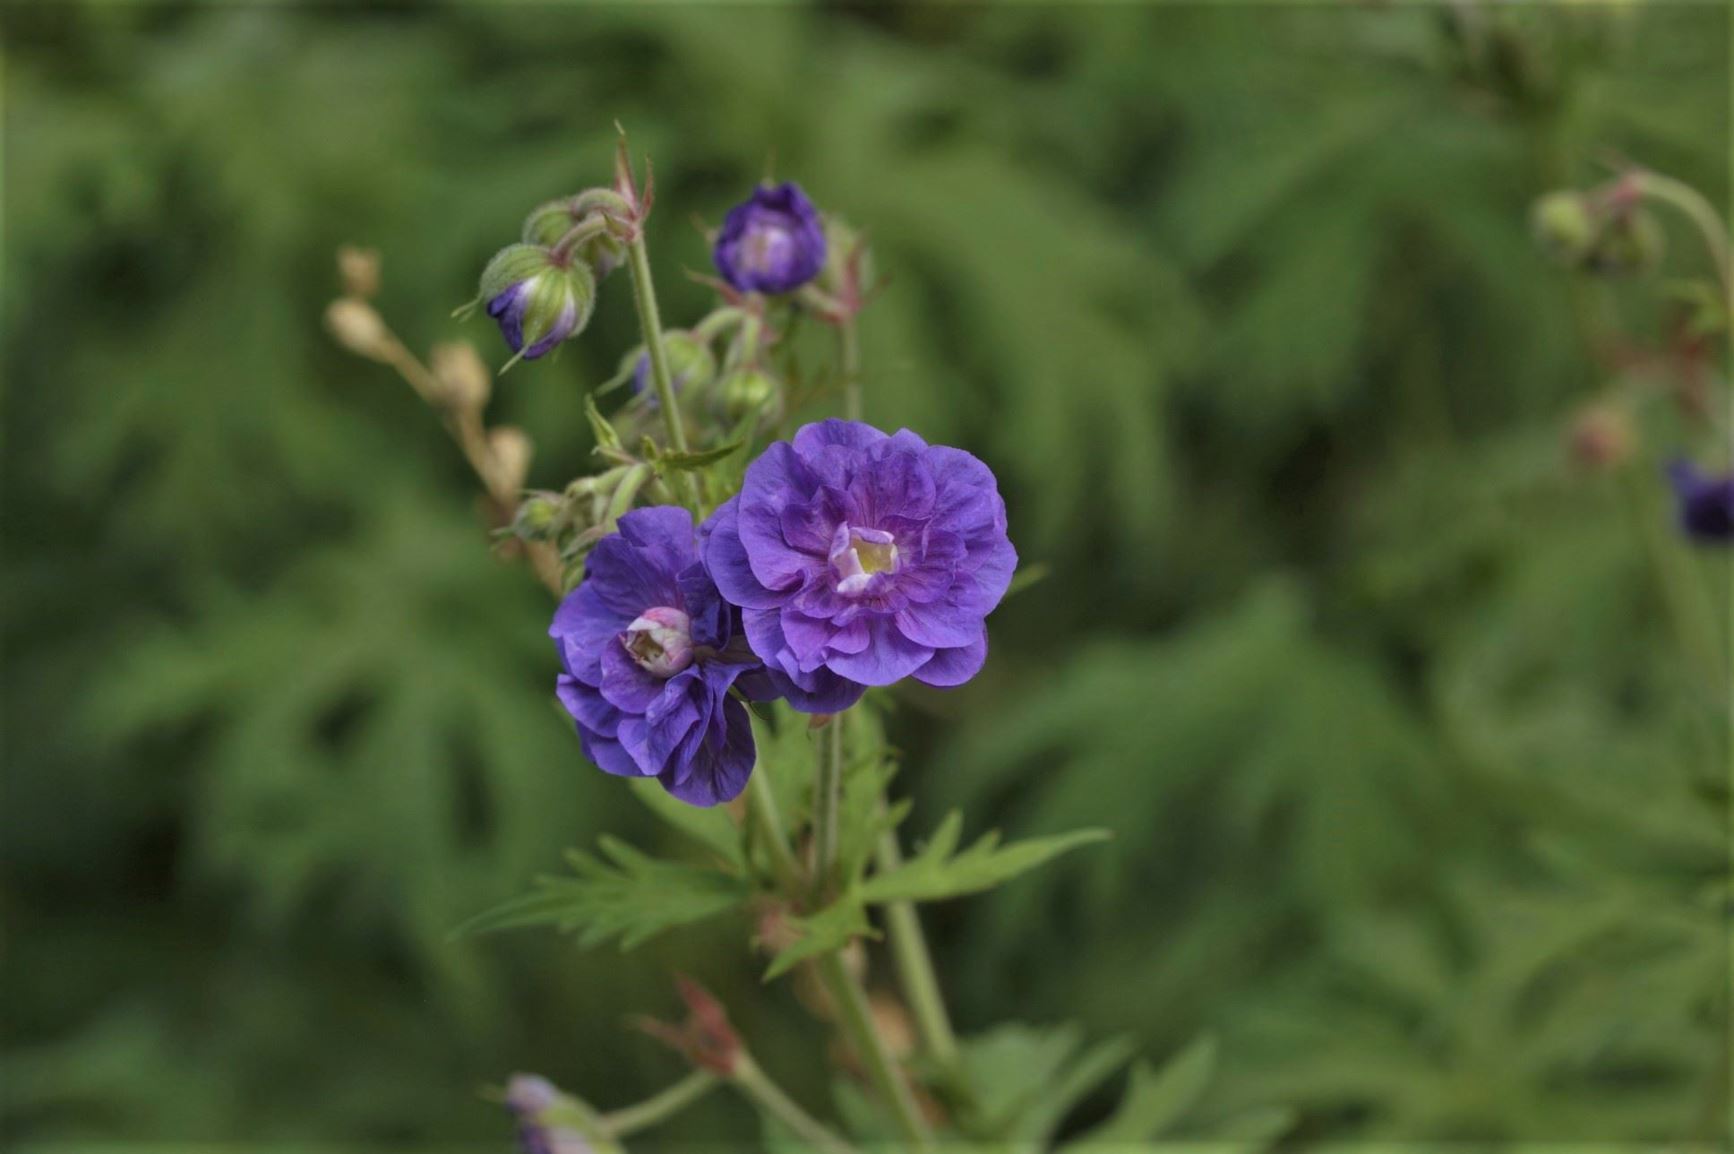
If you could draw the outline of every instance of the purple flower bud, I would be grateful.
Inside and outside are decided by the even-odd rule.
[[[1677,498],[1681,528],[1689,538],[1702,543],[1726,545],[1734,542],[1734,472],[1717,475],[1703,473],[1686,460],[1676,460],[1669,465],[1667,473]]]
[[[556,682],[559,699],[573,717],[586,755],[605,772],[626,776],[655,776],[675,798],[705,807],[734,798],[744,787],[754,765],[755,751],[749,715],[729,692],[739,679],[743,693],[764,698],[770,689],[756,687],[760,665],[740,635],[739,614],[723,601],[702,562],[690,513],[674,506],[633,509],[619,518],[618,531],[600,540],[586,558],[584,579],[561,603],[550,629],[565,669]]]
[[[729,210],[714,244],[713,261],[724,280],[738,291],[774,294],[791,292],[814,278],[825,265],[827,247],[824,227],[818,211],[797,184],[759,185],[749,199]]]
[[[595,276],[584,260],[572,255],[561,256],[541,246],[518,244],[503,249],[490,261],[481,278],[479,301],[484,302],[489,316],[495,318],[509,347],[522,359],[536,359],[583,330],[589,320],[595,304]]]
[[[710,385],[716,375],[716,359],[708,343],[694,333],[683,330],[672,330],[663,335],[664,350],[669,362],[672,384],[677,397],[689,388],[702,389]],[[660,403],[652,376],[652,368],[648,350],[640,349],[632,363],[631,387],[634,395],[645,397],[647,406],[652,411],[657,411]]]
[[[869,686],[888,685],[908,675],[934,686],[957,686],[975,675],[986,658],[985,617],[999,604],[1018,560],[1006,533],[1005,508],[992,473],[980,460],[958,449],[930,445],[906,429],[890,436],[863,423],[831,420],[802,427],[791,442],[775,443],[748,468],[740,495],[721,507],[707,527],[705,558],[722,596],[742,609],[744,631],[769,680],[799,710],[823,714],[849,707]]]
[[[518,1138],[521,1154],[591,1154],[592,1147],[577,1130],[559,1124],[549,1116],[563,1108],[575,1109],[575,1105],[546,1079],[537,1075],[515,1074],[509,1081],[506,1093],[506,1105],[517,1117],[519,1124]]]

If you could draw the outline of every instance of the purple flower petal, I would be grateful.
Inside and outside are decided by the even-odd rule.
[[[934,651],[931,647],[912,642],[900,632],[892,620],[880,618],[868,623],[869,643],[860,653],[836,655],[826,662],[828,668],[846,678],[870,686],[889,685],[912,673],[930,660]]]
[[[975,676],[984,664],[987,654],[987,635],[985,627],[971,644],[957,648],[936,650],[932,659],[913,674],[917,680],[934,687],[948,688],[963,684]]]

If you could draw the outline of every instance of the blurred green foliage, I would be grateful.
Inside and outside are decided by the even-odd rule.
[[[922,830],[954,806],[1020,836],[1102,825],[1116,838],[993,895],[929,914],[962,1029],[1068,1020],[1164,1056],[1209,1029],[1220,1037],[1204,1114],[1292,1105],[1302,1138],[1625,1140],[1725,1136],[1728,853],[1725,701],[1699,660],[1725,661],[1727,567],[1652,532],[1666,517],[1647,457],[1624,480],[1573,473],[1559,445],[1572,408],[1614,380],[1592,348],[1661,338],[1656,286],[1576,284],[1531,251],[1525,214],[1540,191],[1599,179],[1598,155],[1628,155],[1727,200],[1729,15],[1722,6],[461,6],[360,8],[84,4],[5,8],[4,753],[1,1125],[19,1141],[505,1143],[507,1126],[475,1088],[530,1066],[604,1104],[627,1103],[674,1078],[677,1061],[621,1027],[623,1010],[669,1011],[668,970],[687,969],[723,994],[763,1062],[807,1102],[822,1099],[813,1028],[738,946],[742,923],[665,935],[627,961],[544,935],[448,941],[448,930],[605,831],[651,847],[666,839],[621,785],[587,767],[551,699],[545,594],[488,553],[469,478],[430,414],[384,369],[343,356],[318,329],[339,242],[374,244],[386,255],[382,308],[416,348],[457,333],[447,314],[530,205],[604,177],[616,117],[657,164],[659,210],[651,240],[669,319],[695,317],[707,293],[677,274],[707,261],[687,213],[712,221],[769,163],[867,231],[891,283],[864,320],[869,417],[980,452],[1002,477],[1021,553],[1054,571],[999,612],[988,671],[965,691],[909,694],[891,723]],[[505,380],[493,414],[534,434],[533,484],[558,486],[587,464],[583,397],[635,339],[629,298],[611,283],[584,341]],[[1650,560],[1715,594],[1681,646]],[[717,1097],[665,1132],[692,1140],[754,1133],[747,1110]],[[1690,233],[1672,230],[1672,272],[1703,274]],[[1661,412],[1646,425],[1658,453],[1685,435]],[[994,1045],[1078,1041],[1003,1026]],[[1083,1133],[1111,1108],[1106,1088],[1069,1125]]]

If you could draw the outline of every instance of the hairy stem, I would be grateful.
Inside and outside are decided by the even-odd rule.
[[[785,893],[792,897],[800,890],[801,870],[788,840],[774,792],[765,771],[757,770],[749,778],[747,792],[749,807],[757,828],[761,831],[771,856],[772,869],[778,883]]]
[[[673,450],[684,453],[689,450],[681,413],[675,398],[673,378],[666,351],[646,244],[641,233],[628,246],[628,260],[642,336],[649,362],[669,446]],[[694,513],[699,512],[696,486],[690,474],[682,473],[679,487]]]
[[[889,903],[884,909],[890,945],[900,984],[928,1057],[948,1073],[955,1072],[958,1062],[957,1042],[938,982],[928,945],[914,903],[904,901]],[[888,829],[881,835],[876,851],[876,867],[882,873],[896,870],[903,862],[895,830]]]
[[[611,1136],[620,1137],[657,1124],[681,1111],[718,1085],[718,1078],[706,1070],[695,1070],[687,1077],[641,1103],[608,1113],[602,1117],[601,1124]]]
[[[928,1128],[901,1069],[875,1025],[864,991],[849,972],[840,951],[821,956],[816,962],[817,973],[836,1009],[839,1023],[854,1050],[865,1066],[871,1082],[884,1103],[892,1112],[903,1140],[916,1147],[927,1147],[931,1140]]]
[[[776,1119],[812,1149],[830,1154],[851,1154],[856,1148],[809,1114],[775,1084],[749,1056],[743,1054],[738,1061],[732,1080],[742,1093],[768,1114]]]
[[[814,851],[812,875],[815,900],[822,901],[836,873],[838,853],[839,816],[845,755],[843,745],[846,712],[836,714],[817,734],[817,766],[814,801]]]
[[[844,415],[848,420],[857,421],[862,419],[863,404],[859,359],[859,337],[856,320],[851,316],[838,326],[841,367],[844,389]]]

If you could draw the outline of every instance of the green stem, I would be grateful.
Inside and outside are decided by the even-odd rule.
[[[822,903],[836,872],[839,849],[839,826],[844,763],[843,732],[845,712],[836,714],[817,734],[817,761],[814,802],[814,854],[812,874],[815,900]]]
[[[669,445],[673,450],[684,453],[688,451],[688,444],[679,407],[676,403],[672,373],[667,356],[646,244],[641,233],[628,247],[628,260],[642,336],[648,358]],[[680,484],[689,505],[698,513],[697,490],[690,475],[683,474]]]
[[[757,826],[762,831],[771,855],[773,872],[783,891],[792,898],[799,891],[801,871],[787,837],[773,789],[765,772],[761,767],[750,776],[747,790],[749,806]]]
[[[1686,549],[1666,529],[1666,519],[1651,496],[1652,487],[1645,474],[1654,474],[1654,468],[1628,467],[1621,479],[1626,489],[1628,503],[1639,530],[1669,616],[1672,621],[1682,648],[1699,668],[1706,690],[1717,703],[1725,703],[1725,686],[1720,643],[1725,633],[1708,589],[1692,567]]]
[[[611,1136],[621,1137],[657,1124],[681,1111],[715,1087],[718,1083],[717,1076],[705,1070],[695,1070],[689,1076],[641,1103],[608,1113],[602,1117],[601,1124]]]
[[[928,945],[914,903],[905,901],[889,903],[884,909],[890,945],[902,988],[928,1056],[946,1072],[955,1072],[958,1064],[957,1042],[940,989]],[[876,852],[876,866],[880,873],[895,871],[903,862],[895,830],[888,829],[881,835]]]
[[[882,1100],[892,1111],[901,1137],[911,1145],[925,1148],[931,1142],[928,1127],[901,1070],[873,1021],[865,993],[849,972],[840,952],[833,952],[816,959],[816,970],[837,1012],[839,1022],[852,1047],[866,1067],[869,1078]]]
[[[840,355],[844,389],[844,414],[847,420],[858,421],[862,419],[863,404],[859,360],[859,337],[856,320],[852,317],[839,324]]]
[[[741,1092],[768,1114],[778,1120],[800,1140],[812,1148],[832,1154],[852,1154],[855,1148],[809,1114],[777,1086],[749,1056],[743,1054],[738,1061],[732,1080]]]
[[[1731,248],[1727,230],[1718,212],[1702,194],[1686,183],[1654,172],[1642,171],[1632,177],[1643,196],[1672,206],[1684,215],[1700,233],[1712,261],[1728,307],[1734,310],[1734,252]]]

